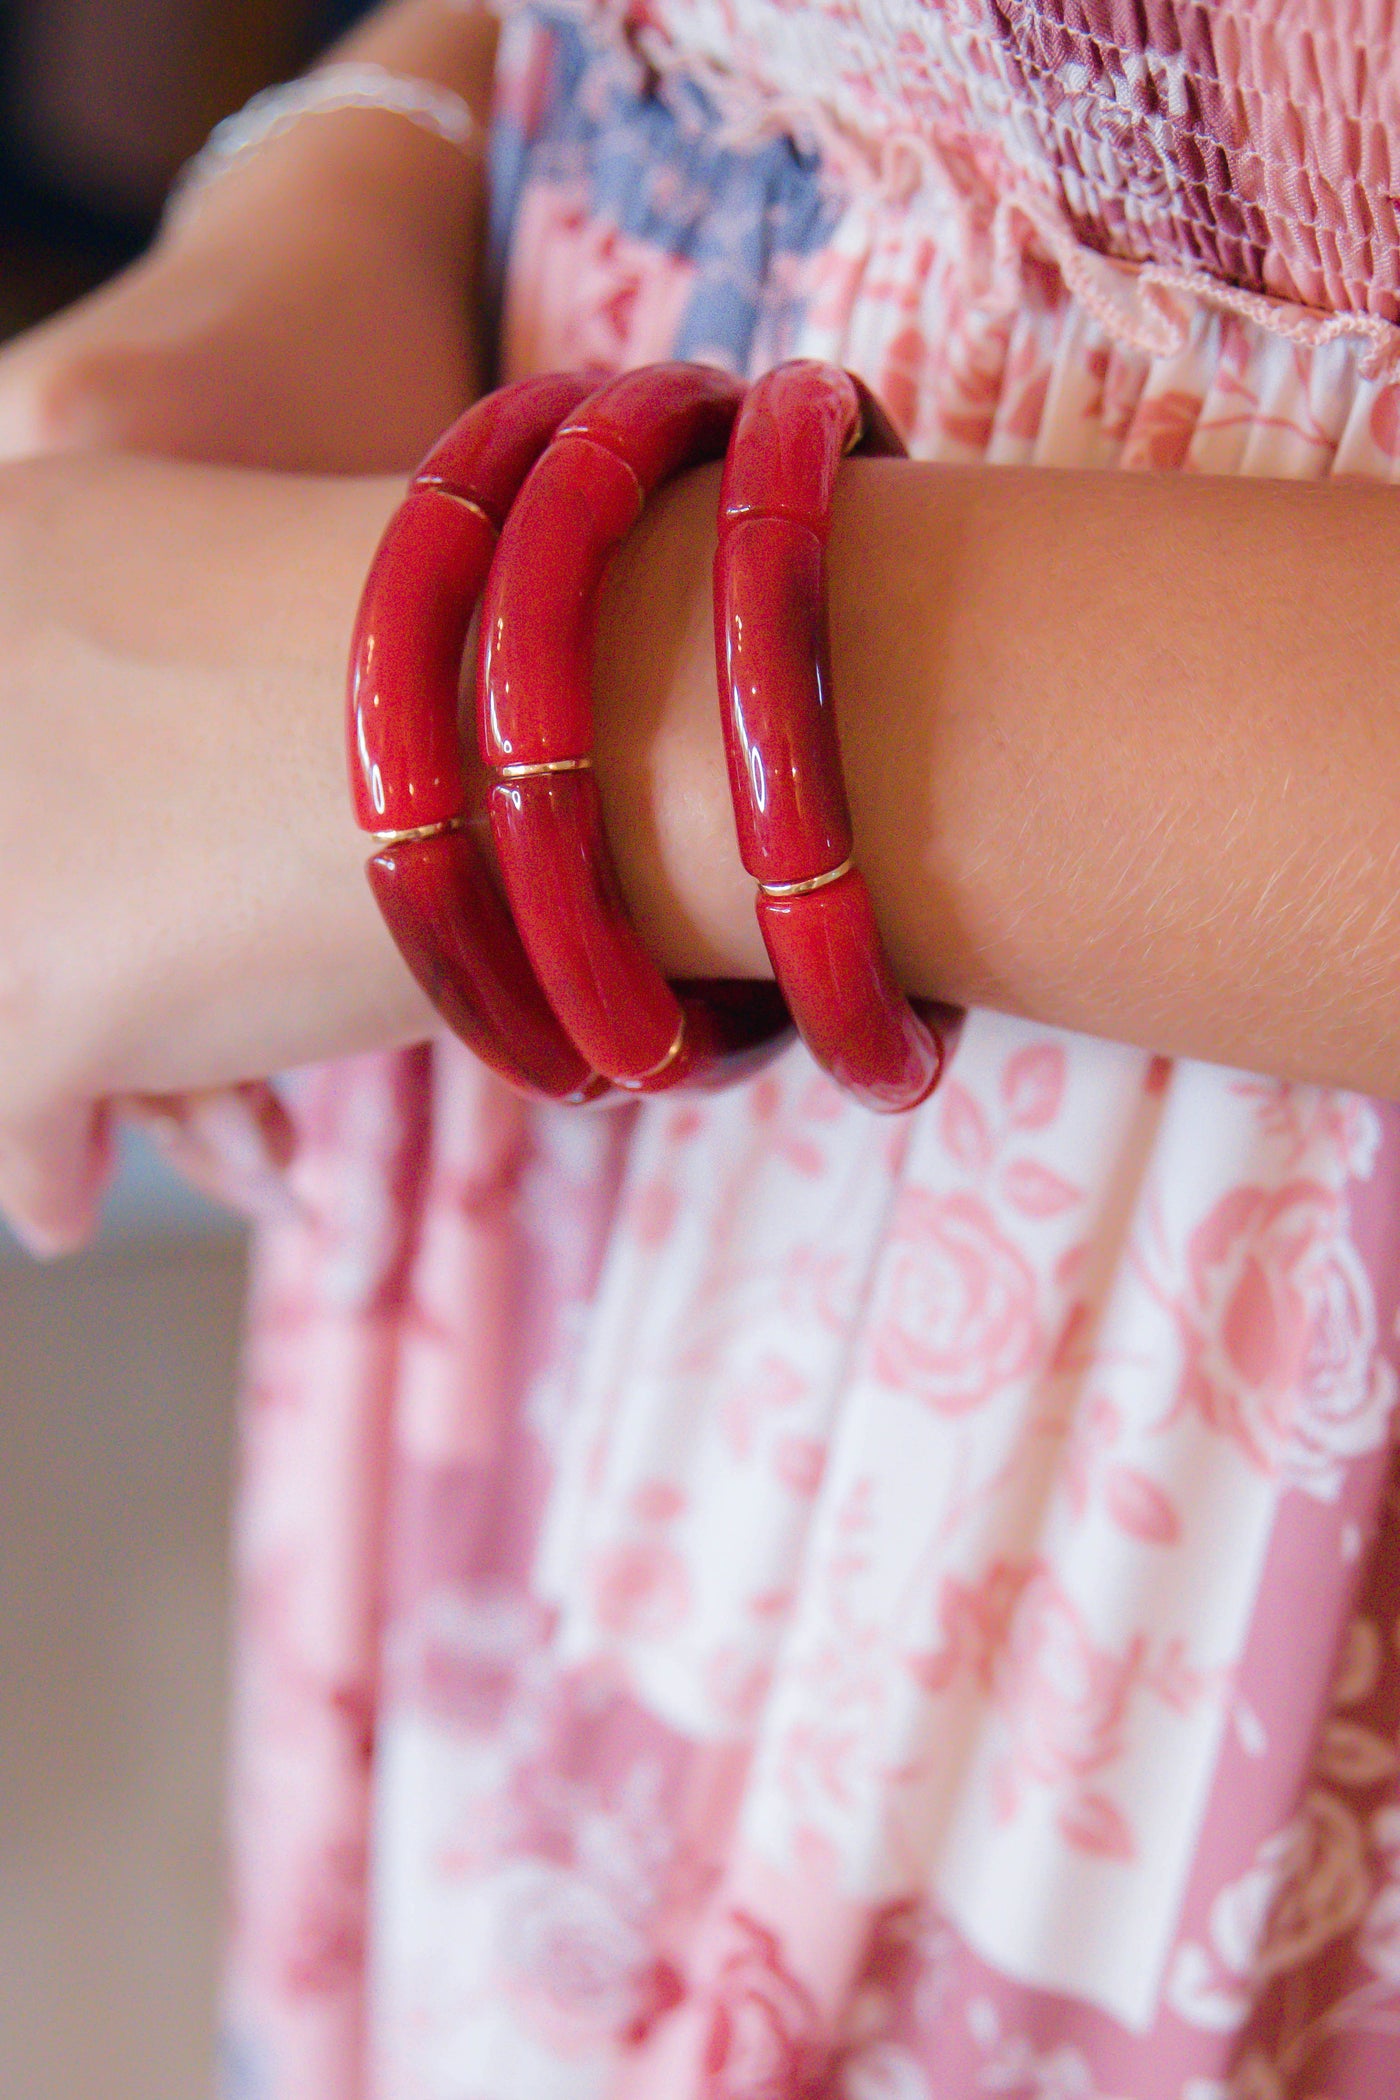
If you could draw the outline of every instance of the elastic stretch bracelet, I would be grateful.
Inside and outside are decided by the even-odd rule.
[[[889,964],[855,855],[833,704],[825,603],[825,554],[838,466],[848,450],[899,456],[904,449],[879,404],[857,379],[837,368],[800,360],[769,373],[748,392],[725,373],[703,365],[659,364],[603,382],[593,373],[555,375],[500,389],[463,417],[422,463],[374,558],[357,621],[347,717],[356,818],[380,845],[367,868],[376,899],[409,966],[454,1031],[511,1084],[554,1101],[582,1102],[741,1080],[786,1043],[794,1020],[817,1061],[870,1109],[914,1108],[937,1084],[963,1021],[957,1008],[905,999]],[[724,454],[714,608],[723,731],[741,860],[758,884],[757,914],[777,982],[667,983],[630,923],[610,853],[593,766],[592,658],[600,594],[608,564],[653,491],[674,473]],[[477,597],[482,598],[475,718],[481,757],[494,775],[485,802],[505,899],[472,832],[458,721],[463,656]]]
[[[678,1085],[717,1084],[750,1071],[786,1039],[789,1018],[773,987],[762,983],[672,987],[662,976],[628,919],[607,842],[593,769],[592,657],[599,594],[610,557],[638,518],[647,497],[672,474],[722,455],[744,389],[727,374],[702,365],[663,364],[624,374],[594,394],[567,418],[528,477],[502,534],[482,609],[477,714],[481,756],[496,773],[488,804],[498,860],[519,933],[551,1006],[587,1063],[626,1091],[648,1094]]]
[[[218,123],[198,153],[179,172],[164,205],[164,220],[170,224],[185,213],[199,194],[245,156],[307,115],[353,109],[389,112],[434,135],[476,161],[486,149],[482,127],[464,99],[446,88],[412,77],[394,74],[376,63],[342,61],[258,93],[243,108]]]
[[[611,1090],[573,1046],[545,1000],[481,849],[471,835],[458,728],[459,683],[469,627],[511,501],[558,424],[597,385],[597,375],[562,374],[505,387],[470,409],[429,453],[384,535],[364,586],[355,629],[349,675],[347,741],[356,821],[380,841],[366,871],[379,907],[409,968],[452,1030],[501,1077],[525,1093],[572,1102],[593,1101]]]
[[[854,863],[854,839],[839,753],[826,618],[825,559],[837,470],[846,451],[902,456],[905,448],[876,400],[858,380],[836,367],[800,359],[774,369],[751,387],[733,425],[722,484],[714,581],[715,638],[722,722],[741,858],[758,885],[756,912],[776,978],[809,1051],[842,1086],[877,1111],[916,1107],[936,1086],[961,1021],[956,1009],[928,1004],[917,1010],[904,996],[889,965],[865,883]]]

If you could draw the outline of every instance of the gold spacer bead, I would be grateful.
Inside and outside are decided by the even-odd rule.
[[[627,1090],[637,1090],[648,1081],[658,1076],[674,1063],[680,1054],[684,1042],[686,1029],[686,1017],[683,1009],[671,1046],[657,1063],[633,1079],[617,1083]]]
[[[532,763],[510,764],[497,769],[498,777],[503,780],[517,780],[593,769],[593,759],[587,755],[583,757]]]
[[[468,819],[459,815],[436,823],[394,831],[375,832],[371,835],[380,849],[441,835],[464,828]]]
[[[792,883],[758,883],[759,892],[764,896],[781,899],[804,895],[823,888],[835,882],[851,871],[854,866],[854,858],[849,856],[837,866],[812,878]]]

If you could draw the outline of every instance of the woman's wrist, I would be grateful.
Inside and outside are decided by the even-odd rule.
[[[115,457],[27,464],[0,476],[0,611],[8,741],[0,779],[0,1124],[49,1100],[208,1086],[428,1034],[434,1020],[382,927],[363,879],[363,846],[347,804],[341,745],[344,664],[358,583],[401,488],[397,482],[258,475]]]
[[[1400,1096],[1393,1016],[1400,971],[1400,919],[1391,872],[1400,831],[1400,724],[1389,689],[1400,648],[1400,613],[1390,581],[1400,563],[1400,509],[1386,489],[849,462],[839,484],[829,563],[835,694],[859,855],[902,978],[912,991],[1208,1060]],[[596,670],[599,778],[628,902],[654,951],[672,973],[766,971],[748,884],[738,862],[719,734],[709,599],[717,475],[706,469],[661,492],[617,560],[605,595]]]
[[[892,952],[909,989],[1203,1058],[1400,1095],[1392,1016],[1400,958],[1395,882],[1400,733],[1388,687],[1400,635],[1390,577],[1400,563],[1400,515],[1388,490],[957,470],[857,461],[842,470],[829,562],[834,679],[858,848]],[[0,1065],[9,1099],[203,1086],[430,1032],[435,1023],[374,912],[343,774],[343,672],[358,589],[401,482],[250,474],[116,458],[39,463],[0,476],[0,595],[8,741],[0,783]],[[643,936],[670,974],[767,974],[748,881],[738,860],[718,721],[709,590],[717,476],[705,469],[663,491],[619,554],[604,596],[596,664],[598,773],[622,880]]]

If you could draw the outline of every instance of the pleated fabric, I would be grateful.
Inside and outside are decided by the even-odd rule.
[[[246,2100],[1378,2100],[1400,2089],[1400,1537],[1393,1430],[1400,1383],[1400,1111],[1356,1096],[1149,1054],[978,1011],[937,1096],[897,1122],[855,1108],[796,1050],[741,1090],[590,1116],[525,1107],[450,1046],[303,1075],[298,1216],[265,1235],[258,1259],[244,1423],[225,2092]],[[914,6],[907,0],[666,0],[627,20],[521,13],[507,24],[499,70],[494,203],[508,369],[692,355],[751,372],[794,353],[836,358],[868,379],[926,459],[1390,480],[1400,448],[1389,178],[1394,50],[1381,8]],[[1192,159],[1208,117],[1220,150],[1203,176]],[[1124,107],[1152,148],[1106,125]]]

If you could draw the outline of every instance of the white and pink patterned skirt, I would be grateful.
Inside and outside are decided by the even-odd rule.
[[[1356,1097],[1148,1055],[985,1012],[972,1015],[949,1082],[917,1115],[890,1125],[848,1104],[797,1050],[741,1091],[592,1118],[525,1107],[445,1048],[316,1073],[301,1089],[304,1213],[262,1245],[248,1364],[225,2089],[231,2100],[1052,2100],[1379,2100],[1400,2091],[1400,1554],[1392,1428],[1400,1385],[1400,1112]],[[947,186],[900,204],[786,135],[734,137],[684,72],[661,83],[628,47],[530,16],[506,30],[494,148],[509,368],[685,355],[752,370],[790,353],[837,358],[865,375],[927,458],[1299,475],[1394,474],[1400,389],[1362,371],[1365,339],[1306,342],[1184,294],[1179,341],[1154,353],[1082,291],[1024,221],[1016,247]]]

